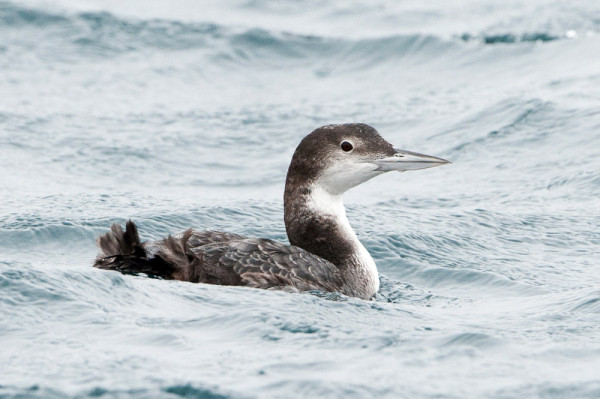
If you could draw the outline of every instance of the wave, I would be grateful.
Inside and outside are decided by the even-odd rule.
[[[7,2],[0,2],[0,26],[6,25],[7,26],[20,27],[29,25],[46,26],[68,22],[70,19],[66,16],[34,9],[23,7]]]
[[[460,39],[466,42],[473,41],[479,41],[485,44],[506,44],[536,42],[541,43],[554,41],[562,39],[564,37],[545,32],[533,32],[529,33],[524,33],[520,34],[508,33],[488,34],[474,35],[467,33],[461,34]]]
[[[476,124],[481,125],[489,124],[495,128],[477,136],[472,136],[454,146],[451,151],[454,154],[458,153],[476,146],[488,146],[492,143],[496,143],[502,140],[518,134],[520,140],[525,140],[523,130],[527,127],[537,127],[547,124],[551,117],[553,112],[557,112],[555,104],[543,101],[537,98],[524,100],[511,98],[475,114],[460,122],[460,126],[454,129],[466,129]],[[530,140],[537,141],[543,138],[543,132],[536,129],[531,129],[530,133],[531,135]]]
[[[36,47],[51,47],[54,51],[46,55],[56,58],[76,56],[88,56],[110,57],[132,52],[154,49],[169,51],[200,49],[206,50],[212,58],[221,62],[261,59],[262,61],[288,59],[313,59],[325,56],[337,55],[333,61],[370,65],[390,59],[422,53],[435,57],[448,50],[460,47],[465,42],[477,40],[484,44],[535,42],[550,42],[561,38],[549,33],[502,34],[475,36],[468,34],[449,40],[429,34],[405,34],[371,38],[351,39],[347,38],[296,34],[258,29],[247,29],[224,26],[210,22],[184,22],[162,19],[140,20],[121,18],[107,12],[60,13],[27,8],[3,1],[0,5],[0,31],[8,29],[20,29],[43,30],[44,41],[35,43]],[[27,42],[27,34],[18,41],[25,41],[23,46],[30,50],[32,44]],[[328,68],[324,67],[322,74],[328,74]]]
[[[50,39],[65,41],[82,51],[87,55],[91,52],[103,55],[112,55],[136,50],[147,47],[182,49],[205,46],[205,39],[220,37],[221,33],[216,25],[199,23],[191,24],[185,24],[174,21],[157,20],[143,21],[131,21],[118,18],[107,12],[89,12],[74,14],[59,14],[17,6],[10,3],[0,3],[0,29],[12,28],[25,29],[43,29]]]
[[[190,384],[185,384],[181,385],[172,385],[154,389],[143,388],[135,389],[118,389],[99,387],[93,388],[79,393],[75,395],[52,388],[37,385],[33,385],[24,387],[12,386],[4,386],[0,385],[0,397],[8,399],[11,398],[54,398],[59,399],[76,397],[80,398],[115,397],[142,398],[155,397],[161,397],[167,395],[170,397],[178,397],[198,399],[226,399],[232,396],[229,396],[214,392],[208,389],[196,387]]]

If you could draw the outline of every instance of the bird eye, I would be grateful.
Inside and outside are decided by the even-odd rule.
[[[353,145],[348,141],[343,141],[340,146],[343,151],[348,152],[352,150],[353,149]]]

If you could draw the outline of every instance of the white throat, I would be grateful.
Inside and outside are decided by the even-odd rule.
[[[370,290],[374,295],[379,289],[379,279],[376,264],[353,230],[346,216],[345,208],[343,202],[342,194],[331,194],[319,184],[314,184],[311,187],[308,205],[314,212],[320,215],[326,215],[334,219],[339,228],[342,235],[353,244],[353,262],[358,268],[357,273],[359,278],[366,282]]]

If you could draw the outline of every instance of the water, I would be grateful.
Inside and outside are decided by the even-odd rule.
[[[600,7],[596,1],[475,1],[443,2],[346,1],[290,2],[246,1],[206,2],[34,1],[0,2],[0,397],[128,397],[266,398],[273,397],[596,398],[600,396],[600,39]],[[319,125],[355,121],[370,123],[398,147],[444,157],[454,164],[435,169],[381,176],[348,193],[346,201],[350,221],[379,266],[382,288],[374,302],[333,295],[292,294],[148,279],[93,269],[94,239],[114,221],[136,220],[144,239],[153,239],[191,227],[217,229],[285,241],[281,198],[287,165],[298,140]]]

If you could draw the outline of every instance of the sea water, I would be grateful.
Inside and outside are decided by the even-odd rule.
[[[600,397],[600,4],[596,1],[341,1],[107,1],[0,1],[0,398],[124,397],[249,398],[329,397],[450,398]],[[301,138],[322,124],[368,122],[397,147],[447,158],[454,163],[430,170],[382,175],[346,194],[349,221],[378,265],[382,287],[373,302],[324,293],[298,294],[160,280],[94,269],[95,239],[113,223],[134,219],[145,241],[193,227],[226,231],[287,242],[282,216],[283,185],[290,157]]]

